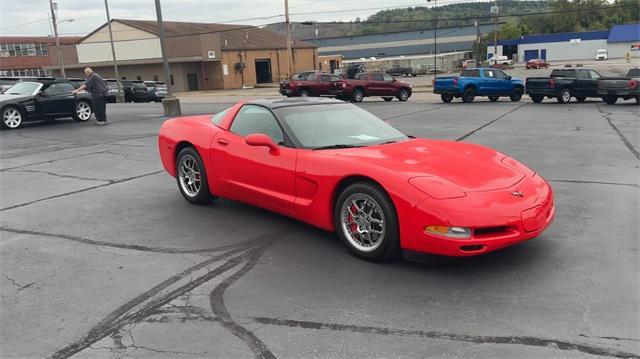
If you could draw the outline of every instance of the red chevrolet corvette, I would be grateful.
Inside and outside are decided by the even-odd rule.
[[[554,217],[553,193],[549,184],[532,170],[515,160],[492,149],[469,143],[413,138],[402,133],[368,112],[354,105],[337,100],[300,98],[295,99],[241,102],[215,115],[190,116],[171,119],[163,124],[159,134],[159,149],[164,168],[174,177],[184,198],[193,203],[206,203],[218,195],[268,209],[337,233],[348,248],[359,257],[371,260],[384,260],[395,256],[401,249],[450,256],[471,256],[485,253],[536,237],[546,229]]]

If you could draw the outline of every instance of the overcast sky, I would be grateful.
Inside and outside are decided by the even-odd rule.
[[[284,21],[284,0],[161,0],[164,20],[203,22],[230,22],[242,24],[260,25],[268,23]],[[359,17],[363,19],[383,8],[406,7],[427,4],[427,0],[289,0],[289,4],[292,21],[332,21],[336,20],[349,21]],[[49,9],[49,0],[0,0],[0,36],[33,35],[47,36],[53,32],[48,21]],[[106,22],[104,0],[58,0],[58,20],[74,19],[74,22],[60,22],[58,31],[62,35],[84,35]],[[155,19],[154,0],[108,0],[112,18],[135,19]],[[470,0],[437,0],[438,5],[466,2]],[[244,19],[261,17],[259,19],[239,21]]]

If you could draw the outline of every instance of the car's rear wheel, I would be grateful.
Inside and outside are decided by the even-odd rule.
[[[511,94],[510,95],[510,99],[512,102],[516,102],[520,101],[524,93],[523,89],[518,87],[517,87],[513,89]]]
[[[397,95],[398,100],[402,102],[406,102],[409,98],[409,92],[406,88],[402,88],[399,92],[398,97]]]
[[[201,204],[209,203],[213,197],[209,190],[207,179],[206,171],[200,156],[194,148],[190,147],[186,147],[179,152],[176,162],[176,178],[180,192],[186,200],[192,203]]]
[[[74,115],[73,113],[73,118],[75,121],[82,122],[86,121],[90,119],[92,114],[92,109],[90,104],[86,101],[79,101],[76,105]]]
[[[565,88],[566,89],[562,89],[561,93],[557,96],[557,99],[558,103],[562,103],[561,104],[570,102],[571,96],[572,98],[571,92],[570,90]]]
[[[452,101],[454,97],[452,94],[447,93],[443,93],[442,95],[441,93],[441,99],[443,102],[448,103]]]
[[[362,102],[362,101],[364,97],[364,92],[362,88],[358,88],[354,89],[352,94],[351,99],[354,102]]]
[[[393,97],[382,97],[385,102],[389,102],[393,100]]]
[[[530,95],[531,98],[534,103],[541,103],[543,101],[544,97],[545,96],[539,95]]]
[[[602,98],[607,104],[612,105],[616,103],[618,98],[616,97],[618,96],[606,96]]]
[[[397,216],[392,201],[382,188],[374,184],[365,182],[359,182],[351,185],[341,192],[336,202],[334,217],[338,234],[340,238],[352,253],[361,258],[373,261],[389,260],[397,256],[400,252]]]
[[[491,102],[495,102],[498,101],[499,97],[500,96],[490,96],[488,97]]]
[[[308,97],[310,96],[310,92],[306,89],[302,89],[299,91],[299,95],[302,97]]]
[[[0,124],[3,128],[9,129],[13,129],[17,128],[22,124],[23,120],[23,115],[18,108],[9,106],[4,108],[1,113],[2,118],[2,122]]]
[[[471,88],[468,88],[464,90],[462,97],[462,101],[466,103],[470,103],[474,101],[475,97],[475,89]]]

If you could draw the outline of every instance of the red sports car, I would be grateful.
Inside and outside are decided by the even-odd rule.
[[[470,143],[423,139],[407,136],[368,112],[352,104],[330,99],[299,98],[293,99],[241,102],[215,115],[190,116],[171,119],[163,124],[159,134],[159,151],[165,170],[177,179],[177,185],[184,198],[193,203],[207,203],[217,195],[262,207],[337,233],[346,246],[357,256],[370,260],[384,260],[399,254],[401,249],[449,256],[471,256],[485,253],[536,237],[546,229],[554,217],[553,191],[544,179],[519,162],[492,149]]]

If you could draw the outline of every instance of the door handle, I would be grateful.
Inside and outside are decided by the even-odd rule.
[[[229,141],[227,139],[223,138],[218,138],[217,141],[219,144],[225,146],[229,144]]]

